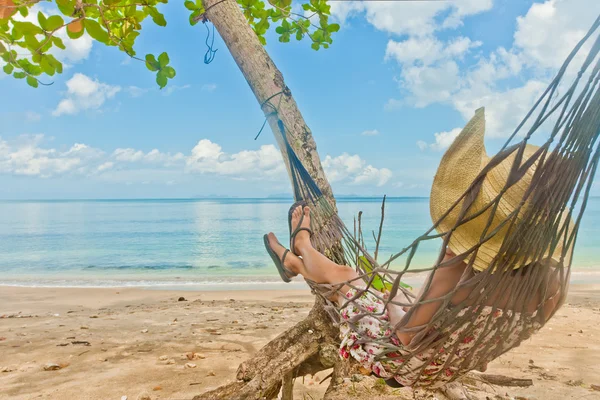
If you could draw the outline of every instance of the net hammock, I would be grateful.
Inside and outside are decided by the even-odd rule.
[[[480,170],[447,210],[438,210],[438,220],[422,235],[385,261],[377,261],[369,254],[355,227],[351,231],[338,216],[334,205],[323,194],[300,161],[288,141],[284,121],[278,120],[291,177],[295,200],[305,200],[311,208],[312,243],[315,248],[336,262],[354,267],[359,275],[357,279],[337,285],[326,285],[308,281],[314,292],[323,297],[326,309],[336,324],[342,323],[355,330],[362,319],[377,320],[386,332],[376,338],[362,336],[356,341],[357,345],[378,345],[385,349],[376,358],[376,362],[392,366],[392,374],[403,374],[411,386],[432,388],[455,379],[517,346],[548,321],[543,315],[543,300],[533,310],[527,308],[534,298],[546,299],[557,293],[561,305],[567,293],[575,242],[600,156],[598,141],[600,129],[600,38],[597,33],[600,22],[599,17],[590,30],[569,55],[556,76],[498,153],[484,161]],[[457,261],[463,261],[467,267],[458,285],[448,294],[438,298],[425,300],[409,291],[402,282],[407,273],[429,273],[423,284],[425,294],[429,290],[434,272]],[[432,267],[424,268],[413,265],[413,259],[423,241],[441,240],[441,250]],[[406,316],[393,326],[380,308],[375,311],[357,300],[366,294],[388,306],[409,307]],[[474,245],[462,247],[452,260],[444,261],[446,246],[460,239],[456,234],[477,224],[478,239]],[[424,325],[407,327],[407,322],[418,307],[434,301],[442,302],[433,318]],[[483,130],[485,116],[480,108],[464,130]],[[562,84],[575,60],[583,61],[570,86],[562,93]],[[502,167],[504,179],[495,182],[499,191],[490,196],[487,188],[493,173]],[[404,346],[395,339],[395,332],[411,332],[415,335],[409,345]],[[535,133],[547,134],[547,139],[540,147],[533,147],[528,143]],[[519,198],[513,199],[514,207],[502,214],[506,198],[519,193]],[[458,291],[467,288],[469,295],[458,303],[450,301]],[[343,319],[341,313],[350,306],[355,310],[351,319]],[[559,282],[560,289],[551,294],[550,281]],[[327,299],[340,292],[343,300],[334,303]],[[349,297],[340,291],[344,285],[351,288]],[[495,246],[494,255],[485,252],[488,246]],[[462,345],[470,340],[476,341],[468,347]],[[275,114],[278,109],[269,103]]]

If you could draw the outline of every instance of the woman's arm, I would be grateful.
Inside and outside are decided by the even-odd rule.
[[[443,297],[455,289],[461,278],[467,265],[463,262],[459,262],[454,265],[444,267],[432,272],[431,284],[427,293],[423,293],[425,287],[421,288],[421,292],[417,298],[416,302]],[[442,304],[442,299],[431,303],[414,305],[415,309],[407,323],[403,328],[408,328],[417,327],[429,323]],[[408,345],[416,333],[412,332],[406,332],[401,329],[396,332],[397,336],[403,345]],[[444,260],[445,261],[455,256],[447,253],[447,254]],[[462,293],[457,293],[457,295],[464,296]]]

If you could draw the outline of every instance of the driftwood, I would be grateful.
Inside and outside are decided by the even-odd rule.
[[[501,375],[481,374],[476,375],[482,380],[487,383],[494,385],[512,387],[528,387],[533,385],[533,379],[528,379],[514,378],[506,376]]]

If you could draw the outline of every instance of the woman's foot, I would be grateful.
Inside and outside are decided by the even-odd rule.
[[[288,252],[284,260],[283,264],[285,268],[294,274],[294,276],[299,274],[303,275],[305,271],[304,265],[301,259],[291,252]],[[271,232],[268,235],[268,240],[270,248],[276,253],[280,260],[283,256],[287,249],[282,245],[279,242],[275,234]]]
[[[303,250],[304,250],[308,247],[312,247],[310,240],[310,224],[311,220],[310,213],[310,208],[307,206],[299,206],[293,211],[292,218],[292,226],[297,227],[301,219],[302,219],[301,227],[305,229],[299,231],[296,235],[293,241],[294,249],[290,249],[296,254],[301,255]]]

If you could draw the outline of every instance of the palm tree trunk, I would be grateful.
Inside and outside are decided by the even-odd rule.
[[[278,125],[278,118],[285,123],[287,139],[296,154],[330,203],[335,207],[335,201],[332,190],[323,170],[314,139],[301,114],[290,90],[286,85],[282,74],[277,68],[249,24],[235,1],[203,0],[206,16],[213,24],[226,45],[253,92],[265,115],[281,149],[285,149],[281,131]],[[338,329],[333,327],[321,301],[317,300],[308,317],[276,338],[239,366],[236,381],[195,397],[194,400],[215,400],[270,399],[275,398],[283,385],[289,386],[289,378],[313,373],[329,368],[340,362],[337,355],[338,337]],[[282,152],[289,174],[290,168],[285,151]],[[277,107],[277,115],[273,114],[274,109],[269,103]],[[291,399],[290,392],[286,390],[286,399]]]

